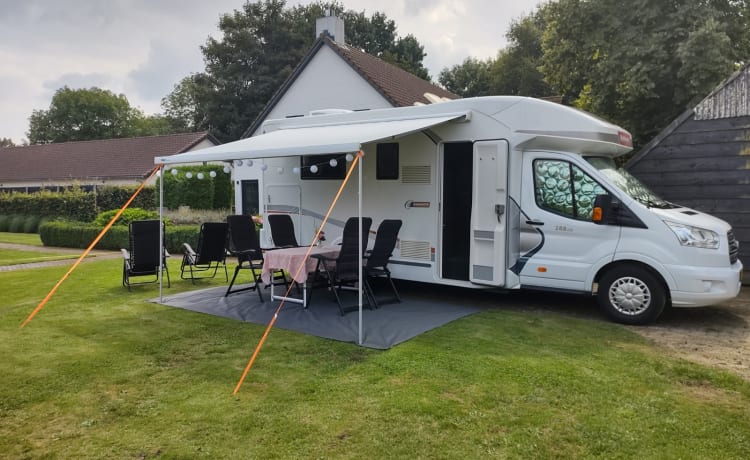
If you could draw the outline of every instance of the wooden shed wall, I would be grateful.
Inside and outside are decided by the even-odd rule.
[[[740,244],[740,258],[745,266],[750,266],[750,115],[741,117],[704,120],[696,120],[692,117],[688,118],[642,158],[629,167],[629,171],[641,180],[658,195],[672,202],[709,213],[730,223]]]

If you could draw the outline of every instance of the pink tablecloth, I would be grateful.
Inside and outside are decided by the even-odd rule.
[[[309,273],[315,270],[317,263],[317,259],[310,257],[306,260],[305,266],[302,270],[298,270],[300,265],[308,251],[308,247],[299,247],[297,248],[290,248],[270,250],[264,253],[264,262],[261,277],[264,283],[268,284],[271,280],[271,272],[275,269],[282,269],[287,271],[294,280],[299,283],[304,283],[307,279]],[[330,257],[336,257],[340,249],[339,246],[312,247],[310,255],[320,254]]]

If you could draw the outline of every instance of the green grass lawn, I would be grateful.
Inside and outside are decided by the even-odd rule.
[[[38,251],[27,251],[11,249],[6,249],[0,248],[0,266],[38,262],[69,259],[75,259],[79,256],[72,254],[65,254],[57,252],[47,251],[42,252]]]
[[[18,327],[68,268],[56,267],[0,273],[3,297],[0,312],[0,458],[350,458],[354,459],[595,458],[687,458],[746,459],[750,451],[750,383],[728,373],[669,358],[639,337],[614,324],[543,313],[492,309],[455,321],[384,352],[274,329],[237,397],[231,394],[265,327],[213,317],[146,302],[159,294],[156,286],[138,287],[129,292],[120,285],[121,261],[114,259],[82,263],[35,319],[23,331]],[[179,278],[179,260],[170,260],[174,293],[195,287]],[[225,285],[223,277],[197,286]]]
[[[38,234],[0,232],[0,243],[24,244],[28,245],[39,246],[43,246],[43,245]]]

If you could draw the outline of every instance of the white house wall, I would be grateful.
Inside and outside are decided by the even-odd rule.
[[[387,108],[394,107],[342,58],[327,46],[323,46],[312,58],[263,121],[309,114],[312,110],[329,109],[345,109],[354,110]],[[234,167],[233,177],[235,182],[235,198],[236,210],[240,213],[242,196],[241,180],[259,180],[260,191],[264,189],[262,173],[259,161],[251,167]],[[253,136],[260,134],[260,128],[253,133]]]

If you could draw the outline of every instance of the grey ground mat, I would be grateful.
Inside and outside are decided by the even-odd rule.
[[[363,307],[363,347],[386,349],[435,328],[462,317],[478,312],[479,308],[463,304],[457,299],[438,299],[421,296],[412,289],[402,295],[404,302],[384,305],[374,311]],[[278,306],[278,301],[270,302],[270,291],[264,290],[264,302],[260,302],[256,293],[251,291],[223,297],[226,290],[224,286],[164,296],[163,305],[264,325],[269,323]],[[323,290],[315,290],[308,309],[304,309],[298,304],[286,302],[276,322],[275,327],[336,340],[356,343],[358,334],[358,312],[352,312],[342,317],[330,293]],[[351,304],[356,304],[356,291],[344,299]],[[158,297],[151,302],[160,303]],[[429,285],[424,285],[424,289],[429,289]]]

